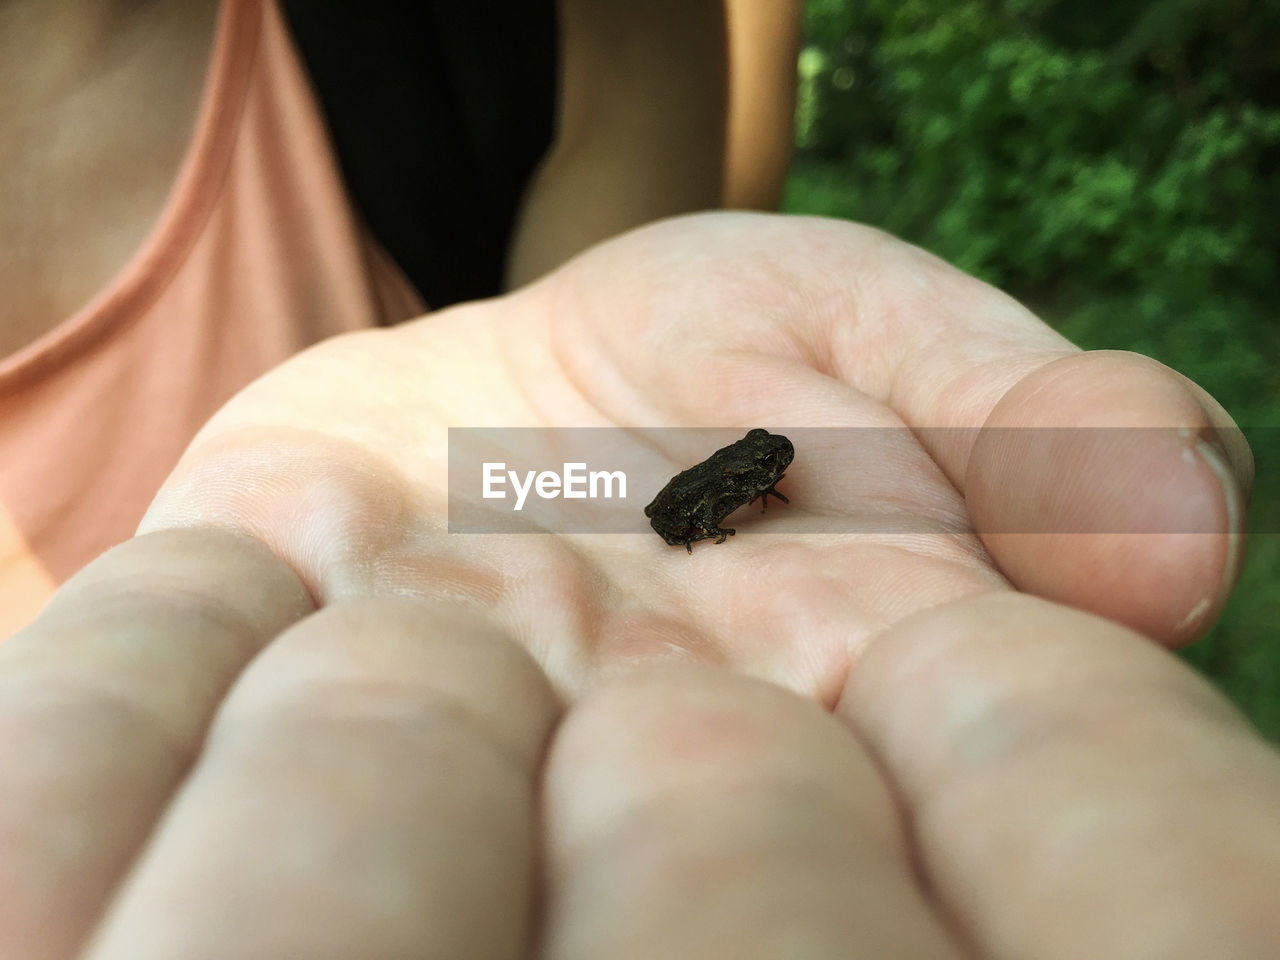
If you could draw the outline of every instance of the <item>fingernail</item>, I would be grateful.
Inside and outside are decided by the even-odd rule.
[[[1184,625],[1190,626],[1191,622],[1210,610],[1220,609],[1235,586],[1242,560],[1245,545],[1243,499],[1238,482],[1229,467],[1224,452],[1203,438],[1198,438],[1195,444],[1196,453],[1216,474],[1223,492],[1228,530],[1227,554],[1222,576],[1216,595],[1211,602],[1206,598],[1196,605],[1184,621]]]

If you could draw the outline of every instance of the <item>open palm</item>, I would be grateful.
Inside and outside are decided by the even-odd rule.
[[[99,957],[250,956],[1077,957],[1253,955],[1275,931],[1280,836],[1266,810],[1280,795],[1280,764],[1217,696],[1148,639],[1184,643],[1211,624],[1234,580],[1248,455],[1218,405],[1175,373],[1134,354],[1083,354],[1000,293],[878,232],[824,220],[708,214],[660,224],[601,246],[523,292],[316,346],[246,389],[204,429],[151,509],[139,537],[85,569],[26,633],[0,648],[0,683],[59,677],[64,698],[17,697],[0,717],[7,743],[38,724],[63,758],[50,780],[0,773],[0,827],[25,880],[0,875],[0,935],[32,957]],[[854,449],[800,447],[783,486],[795,532],[673,549],[653,534],[464,535],[448,533],[448,428],[457,427],[848,428]],[[990,427],[1179,427],[1097,469],[1013,459]],[[1107,533],[1112,518],[1174,509],[1219,532]],[[70,819],[90,825],[74,863],[46,840]],[[705,456],[663,433],[671,474]],[[1053,532],[1055,516],[1091,519],[1091,533]],[[1016,529],[1029,516],[1050,517],[1037,534],[974,532]]]

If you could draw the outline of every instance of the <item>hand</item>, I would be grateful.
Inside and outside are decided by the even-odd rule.
[[[531,288],[394,329],[339,338],[306,352],[243,392],[199,436],[133,539],[73,578],[32,627],[0,648],[0,956],[85,957],[744,957],[1253,957],[1278,942],[1280,762],[1213,689],[1144,636],[1183,643],[1212,622],[1233,582],[1249,460],[1220,407],[1173,372],[1137,355],[1080,353],[1004,296],[897,241],[847,224],[796,218],[712,215],[667,222],[599,247]],[[653,536],[458,536],[445,533],[446,426],[894,426],[1156,425],[1188,429],[1083,484],[1072,470],[1038,474],[966,430],[920,432],[921,444],[900,451],[889,490],[874,469],[819,490],[800,453],[784,484],[792,511],[881,509],[996,527],[1033,509],[1102,516],[1169,503],[1200,510],[1220,534],[742,536],[686,554]]]

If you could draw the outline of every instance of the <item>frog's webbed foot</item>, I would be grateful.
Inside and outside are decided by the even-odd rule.
[[[762,514],[767,508],[767,497],[771,495],[785,503],[789,503],[789,498],[777,491],[773,484],[769,488],[761,492],[757,497],[748,502],[753,504],[755,499],[761,499],[762,503]],[[779,477],[775,484],[783,478]]]
[[[687,540],[683,541],[688,553],[692,554],[692,543],[705,539],[709,539],[717,536],[716,543],[724,543],[727,537],[736,534],[734,529],[715,527],[710,528],[700,528],[698,532],[690,536]]]

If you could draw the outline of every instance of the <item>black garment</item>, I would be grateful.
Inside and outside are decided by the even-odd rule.
[[[373,231],[432,309],[500,293],[505,253],[524,186],[551,142],[555,105],[556,37],[555,0],[519,0],[390,2],[386,0],[283,0],[282,6],[321,103],[350,194]]]

